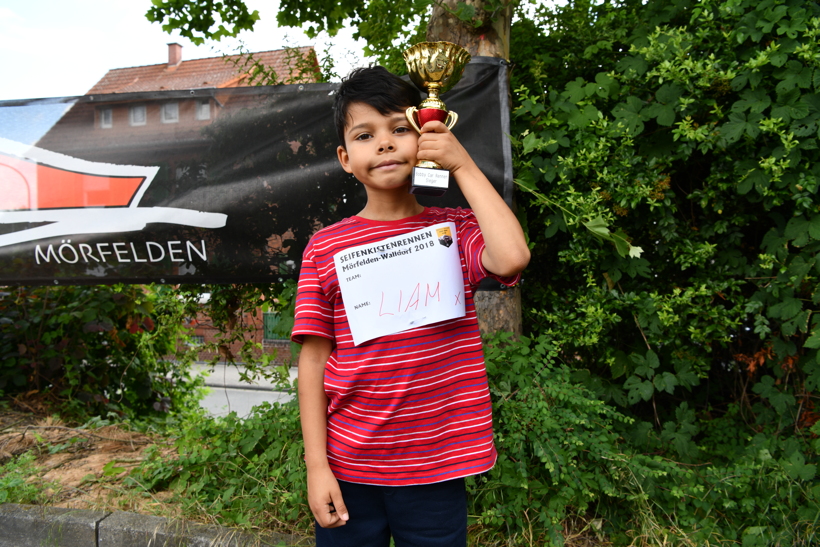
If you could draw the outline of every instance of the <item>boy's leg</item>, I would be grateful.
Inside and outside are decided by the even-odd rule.
[[[466,546],[467,513],[466,490],[463,478],[427,485],[385,488],[384,494],[390,528],[396,547],[453,547]]]
[[[345,525],[330,529],[324,529],[316,525],[316,547],[388,547],[390,538],[388,523],[382,492],[384,487],[357,484],[342,481],[338,481],[350,518]]]

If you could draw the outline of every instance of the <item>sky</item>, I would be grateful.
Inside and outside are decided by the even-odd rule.
[[[352,68],[362,64],[362,47],[352,39],[352,29],[347,29],[334,38],[323,36],[315,40],[309,39],[297,29],[281,29],[276,26],[277,0],[246,0],[248,8],[258,10],[261,18],[252,33],[244,32],[237,38],[195,46],[187,39],[163,32],[160,24],[149,22],[144,15],[151,5],[151,0],[0,0],[0,101],[83,95],[110,69],[165,63],[168,58],[168,43],[175,42],[182,44],[183,60],[217,56],[236,53],[240,43],[250,52],[313,45],[321,57],[329,46],[339,74],[345,74]]]

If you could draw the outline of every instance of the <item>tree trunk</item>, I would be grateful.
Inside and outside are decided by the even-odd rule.
[[[475,293],[474,300],[481,334],[488,334],[496,332],[512,332],[516,340],[522,335],[522,310],[520,285],[503,290],[480,290]]]
[[[483,10],[484,0],[466,0],[466,4],[475,8],[476,15],[473,20],[480,20],[480,24],[476,26],[460,20],[447,9],[456,11],[458,0],[444,0],[441,4],[435,5],[428,25],[427,36],[428,41],[447,41],[458,44],[468,50],[471,55],[495,57],[509,59],[510,29],[512,13],[512,3],[508,1],[503,9],[494,14]]]
[[[504,8],[494,15],[482,9],[484,2],[480,0],[466,0],[466,4],[475,8],[476,14],[475,19],[481,19],[478,26],[461,21],[443,6],[455,11],[458,0],[444,0],[441,5],[435,6],[428,26],[427,41],[448,41],[464,47],[472,56],[485,56],[509,59],[510,30],[512,14],[512,3],[508,2]],[[479,324],[482,334],[487,334],[500,331],[511,332],[517,337],[522,333],[522,315],[520,286],[500,290],[478,290],[474,298]]]

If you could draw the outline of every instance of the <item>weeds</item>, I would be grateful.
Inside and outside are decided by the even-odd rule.
[[[37,476],[38,468],[35,463],[36,458],[34,454],[29,452],[10,459],[4,464],[0,465],[0,503],[33,504],[39,504],[46,503],[56,488],[57,484],[31,479]]]

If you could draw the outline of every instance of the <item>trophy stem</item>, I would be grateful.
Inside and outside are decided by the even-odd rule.
[[[439,94],[441,87],[440,83],[436,82],[430,82],[427,87],[428,97],[422,101],[418,108],[424,109],[431,108],[441,110],[446,110],[446,106],[443,101],[439,98]]]

